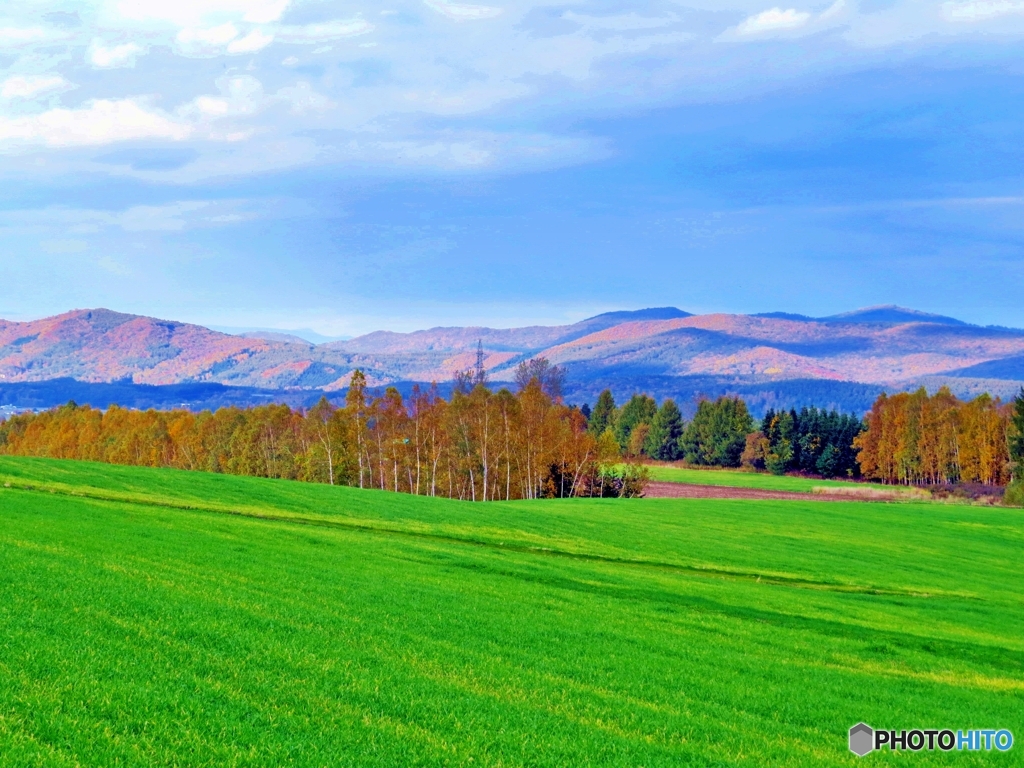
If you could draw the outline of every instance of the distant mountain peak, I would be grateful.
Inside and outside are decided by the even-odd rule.
[[[818,319],[805,315],[778,311],[776,312],[771,312],[757,313],[750,316],[767,319],[777,319],[794,321],[799,322],[816,322]]]
[[[301,328],[245,327],[210,325],[210,329],[221,333],[246,338],[295,343],[312,344],[316,345],[349,340],[352,336],[327,336],[308,328]]]
[[[284,332],[272,331],[253,331],[234,334],[242,338],[297,344],[308,346],[313,344],[305,339],[296,335]]]
[[[91,309],[77,309],[52,318],[57,321],[72,319],[86,322],[98,329],[108,330],[138,318],[139,316],[103,308],[93,308]]]
[[[581,323],[589,323],[595,321],[613,321],[617,323],[634,321],[679,319],[692,316],[692,314],[674,307],[659,307],[634,310],[614,311],[600,314],[586,319]]]
[[[859,309],[848,312],[821,318],[822,322],[864,323],[895,324],[918,322],[965,326],[969,324],[955,318],[902,307],[895,305],[884,305]]]

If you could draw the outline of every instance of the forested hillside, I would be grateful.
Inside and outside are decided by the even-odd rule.
[[[0,387],[65,379],[94,384],[119,382],[122,386],[142,385],[217,384],[266,391],[270,399],[300,405],[309,401],[288,392],[343,394],[355,369],[362,370],[370,387],[396,386],[408,395],[413,384],[445,383],[479,363],[492,381],[511,382],[520,362],[543,356],[568,371],[567,401],[591,402],[607,387],[621,399],[641,390],[659,399],[672,398],[691,416],[700,397],[741,396],[754,414],[806,405],[864,413],[881,391],[912,390],[923,384],[933,391],[944,385],[963,398],[986,392],[1007,398],[1024,384],[1024,331],[974,326],[949,318],[894,308],[880,308],[817,319],[778,313],[756,316],[714,314],[695,316],[672,307],[603,314],[571,325],[497,329],[473,327],[436,328],[412,333],[375,332],[352,340],[315,345],[306,342],[232,336],[189,324],[99,310],[83,310],[27,323],[0,322]],[[239,404],[260,403],[262,395],[240,389],[231,392]],[[13,390],[5,403],[30,405],[31,397]],[[139,391],[140,400],[171,402],[173,397]],[[93,405],[104,394],[89,395]]]

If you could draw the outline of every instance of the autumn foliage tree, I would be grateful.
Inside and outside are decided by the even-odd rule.
[[[617,449],[612,457],[607,441],[589,431],[584,414],[560,401],[563,372],[545,362],[530,361],[519,370],[517,391],[489,389],[479,377],[470,378],[445,401],[434,388],[414,388],[408,401],[393,387],[373,396],[361,371],[354,372],[343,408],[323,399],[305,412],[276,404],[247,409],[232,407],[198,413],[186,411],[137,411],[114,407],[103,411],[72,403],[43,413],[18,415],[0,424],[0,453],[95,461],[289,479],[477,501],[582,496],[642,495],[645,477],[637,468],[620,468]]]
[[[944,387],[930,397],[923,388],[915,392],[880,396],[866,417],[867,428],[855,441],[862,473],[868,478],[895,484],[924,484],[979,483],[989,485],[1005,484],[1011,477],[1010,447],[1013,431],[1010,425],[1012,408],[986,394],[967,402],[961,401]]]

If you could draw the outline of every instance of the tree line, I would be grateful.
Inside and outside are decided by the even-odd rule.
[[[682,461],[693,466],[742,467],[779,474],[790,472],[908,484],[980,483],[1003,486],[1024,472],[1024,391],[1009,405],[985,395],[964,403],[944,387],[930,397],[925,390],[879,397],[865,418],[809,407],[768,412],[757,422],[741,398],[725,396],[699,402],[692,420],[686,421],[672,398],[658,403],[646,394],[635,394],[620,407],[609,390],[602,391],[593,408],[567,406],[561,401],[564,371],[541,357],[519,365],[514,389],[489,387],[482,367],[456,375],[452,395],[445,401],[435,387],[415,387],[407,400],[393,387],[374,397],[360,371],[354,373],[343,407],[323,399],[308,411],[277,404],[250,408],[225,407],[212,411],[135,411],[114,406],[104,411],[70,404],[48,412],[18,415],[0,424],[0,453],[90,460],[310,481],[480,501],[548,497],[642,496],[648,479],[642,460]]]
[[[634,462],[623,464],[616,444],[590,432],[584,413],[561,402],[561,370],[541,359],[522,364],[517,371],[517,391],[489,388],[482,373],[460,375],[450,399],[440,397],[436,387],[415,389],[406,401],[395,387],[372,397],[361,371],[354,372],[344,405],[339,407],[324,399],[306,411],[281,404],[246,408],[228,407],[195,413],[186,410],[136,411],[113,406],[104,411],[72,403],[40,414],[21,414],[0,424],[0,453],[218,472],[240,475],[290,479],[478,501],[550,497],[610,497],[643,495],[647,471]]]
[[[725,396],[712,400],[701,400],[692,419],[685,423],[677,404],[671,399],[664,400],[660,406],[648,395],[638,394],[617,408],[611,390],[604,390],[589,417],[589,428],[593,434],[606,434],[616,442],[626,456],[639,456],[666,461],[682,460],[693,466],[746,467],[781,474],[790,471],[801,471],[829,477],[855,477],[860,474],[853,442],[864,426],[858,417],[811,408],[777,412],[770,409],[760,422],[755,421],[742,398]]]
[[[1011,403],[1005,404],[987,394],[965,402],[955,397],[948,388],[943,387],[930,397],[923,387],[915,392],[880,396],[866,417],[866,429],[855,442],[862,471],[866,477],[894,484],[936,484],[979,483],[989,485],[1005,485],[1015,478],[1020,481],[1020,470],[1024,465],[1024,389]]]

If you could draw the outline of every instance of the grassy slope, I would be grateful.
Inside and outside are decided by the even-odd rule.
[[[1024,518],[1014,510],[929,505],[707,500],[565,501],[478,505],[283,482],[4,457],[1,463],[0,530],[0,754],[11,765],[254,765],[401,764],[568,765],[857,764],[845,747],[845,729],[862,718],[878,726],[1007,727],[1024,734],[1024,581],[1020,574]],[[921,755],[914,763],[972,762],[969,755]],[[1020,765],[1021,749],[981,759]]]
[[[811,493],[813,487],[848,487],[854,484],[849,481],[817,479],[784,475],[780,476],[768,474],[725,469],[697,469],[663,465],[650,465],[651,479],[656,481],[734,487],[746,487],[770,490]],[[893,490],[891,486],[868,484],[872,487]],[[863,486],[863,483],[856,483],[857,486]]]

